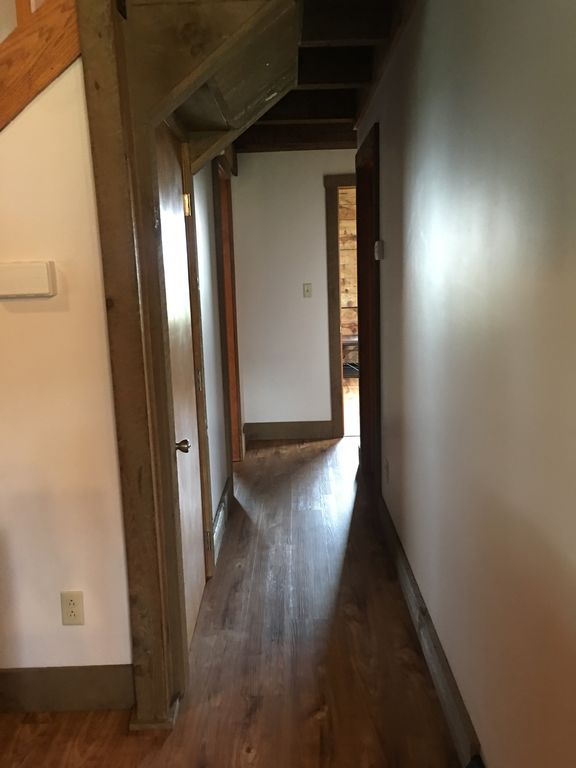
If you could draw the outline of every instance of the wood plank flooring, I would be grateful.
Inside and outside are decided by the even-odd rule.
[[[423,661],[399,589],[364,497],[356,488],[357,440],[347,437],[340,441],[261,448],[250,453],[237,472],[237,505],[228,530],[216,574],[206,589],[191,650],[191,689],[182,703],[177,726],[169,733],[127,733],[128,713],[89,713],[0,716],[0,768],[286,768],[454,768],[457,763],[427,670]]]

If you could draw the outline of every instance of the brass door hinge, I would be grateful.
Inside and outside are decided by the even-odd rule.
[[[184,215],[189,218],[192,214],[191,205],[191,197],[190,193],[183,193],[183,199]]]
[[[205,549],[208,551],[212,551],[213,547],[213,532],[210,530],[205,530],[204,534],[205,540]]]

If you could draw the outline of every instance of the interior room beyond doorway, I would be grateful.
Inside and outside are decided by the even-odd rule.
[[[344,415],[344,436],[358,436],[360,432],[359,415],[359,378],[360,372],[358,350],[358,309],[357,276],[356,225],[356,188],[352,186],[343,186],[338,188],[338,238],[340,285],[340,331],[342,347],[342,364]]]

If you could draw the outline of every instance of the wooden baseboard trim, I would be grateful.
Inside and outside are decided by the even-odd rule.
[[[216,511],[213,523],[214,557],[216,563],[220,552],[231,506],[232,494],[232,479],[229,477],[226,481],[224,489]]]
[[[465,768],[483,768],[484,764],[480,756],[481,752],[479,740],[440,641],[389,511],[383,500],[380,496],[380,518],[387,544],[395,562],[399,582],[426,661],[432,677],[461,765]]]
[[[280,440],[318,440],[331,439],[336,437],[333,421],[292,421],[290,422],[273,422],[245,423],[244,432],[247,442],[253,441]]]
[[[74,711],[108,709],[120,710],[133,708],[134,700],[133,670],[131,665],[101,665],[103,666],[0,669],[0,712]]]

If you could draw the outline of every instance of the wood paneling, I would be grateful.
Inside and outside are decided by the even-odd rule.
[[[341,207],[339,207],[339,244],[341,250],[356,250],[356,232],[355,209],[355,203],[354,205],[353,211],[354,215],[354,220],[348,219],[343,219],[341,215],[340,216]],[[347,215],[351,212],[347,209],[344,211]]]
[[[357,441],[349,437],[343,441],[262,449],[248,455],[236,476],[238,503],[233,510],[216,575],[208,584],[192,646],[190,676],[195,682],[181,704],[180,715],[172,732],[126,734],[127,714],[118,712],[0,716],[0,768],[84,768],[95,765],[116,768],[344,768],[454,768],[458,762],[388,554],[364,486],[356,487]]]
[[[338,220],[339,242],[340,276],[340,321],[342,338],[358,335],[358,328],[357,251],[356,222],[356,187],[339,187],[338,192]],[[345,361],[358,363],[357,347],[345,350],[343,354]]]
[[[357,308],[341,309],[341,320],[342,334],[345,336],[358,336],[358,313]]]
[[[79,56],[80,50],[76,13],[75,0],[47,0],[32,14],[29,0],[18,0],[18,26],[0,45],[0,131],[47,86]]]
[[[339,221],[356,222],[356,187],[341,187],[339,190]]]

